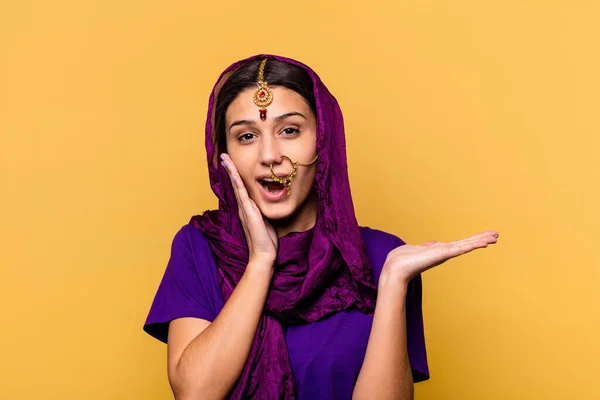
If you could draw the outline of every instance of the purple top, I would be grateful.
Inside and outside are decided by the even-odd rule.
[[[296,384],[297,399],[351,399],[354,386],[364,359],[373,317],[354,308],[337,312],[316,322],[297,325],[282,325]],[[166,343],[169,321],[183,317],[193,317],[213,321],[221,310],[224,304],[222,292],[218,280],[216,263],[205,235],[189,224],[182,227],[173,240],[171,256],[143,329],[154,337]],[[406,304],[408,354],[415,383],[429,378],[423,324],[421,301],[422,297],[422,281],[420,274],[409,283]],[[368,252],[368,257],[373,269],[374,280],[378,282],[382,267],[388,253],[394,248],[404,244],[402,240],[391,234],[361,226],[360,231]]]

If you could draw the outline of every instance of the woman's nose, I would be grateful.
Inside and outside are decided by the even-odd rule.
[[[274,138],[264,137],[261,141],[261,145],[259,151],[259,161],[265,165],[269,166],[274,163],[277,163],[281,161],[281,156],[279,147]]]

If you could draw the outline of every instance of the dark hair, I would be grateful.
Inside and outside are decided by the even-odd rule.
[[[226,147],[225,116],[228,107],[237,97],[244,90],[257,87],[258,75],[258,70],[262,59],[254,59],[242,65],[232,73],[226,80],[220,90],[217,97],[214,119],[214,140],[218,153],[226,152]],[[270,87],[278,86],[282,86],[294,91],[303,97],[316,115],[316,103],[313,86],[313,82],[308,72],[301,67],[274,59],[269,59],[265,66],[264,75],[264,79]]]

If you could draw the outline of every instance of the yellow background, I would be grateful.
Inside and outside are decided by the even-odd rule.
[[[598,109],[600,105],[598,1],[343,1],[220,1],[216,2],[118,1],[5,1],[0,8],[0,266],[0,399],[171,399],[166,376],[166,347],[142,332],[142,325],[166,263],[173,234],[194,214],[216,206],[206,178],[203,131],[208,94],[219,73],[231,62],[262,51],[296,58],[313,67],[340,101],[346,120],[351,181],[359,223],[395,233],[407,241],[452,240],[487,229],[498,229],[501,244],[450,262],[424,274],[424,311],[427,344],[432,380],[416,385],[416,399],[545,399],[600,399],[600,259],[598,254],[600,190]]]

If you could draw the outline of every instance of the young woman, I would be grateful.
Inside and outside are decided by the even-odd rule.
[[[206,148],[211,187],[219,201],[219,209],[196,216],[176,234],[166,272],[159,287],[144,328],[151,335],[168,344],[168,377],[176,399],[412,399],[413,383],[429,378],[421,309],[421,273],[449,259],[496,242],[498,233],[490,231],[450,243],[430,242],[419,245],[407,245],[395,235],[357,225],[348,180],[342,113],[335,99],[311,69],[294,60],[271,55],[258,55],[233,64],[222,73],[210,96],[206,129]]]

